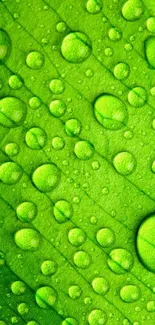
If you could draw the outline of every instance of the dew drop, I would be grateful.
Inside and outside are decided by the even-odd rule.
[[[72,206],[69,201],[64,200],[60,200],[56,202],[54,206],[54,216],[57,222],[60,223],[60,224],[68,221],[72,218],[73,214],[73,210]]]
[[[87,160],[91,158],[92,158],[92,157],[94,153],[94,149],[93,145],[89,142],[84,140],[80,141],[79,141],[75,144],[74,151],[74,152],[77,157],[78,158],[82,160]]]
[[[40,108],[41,106],[41,99],[37,97],[33,96],[35,97],[30,98],[29,102],[29,106],[33,109],[36,110]]]
[[[36,292],[36,301],[39,307],[44,308],[42,309],[47,309],[51,307],[55,304],[57,297],[56,291],[55,291],[53,287],[47,286],[42,286],[44,287],[40,287]]]
[[[111,270],[112,271],[117,274],[123,274],[130,271],[133,265],[133,258],[131,254],[125,249],[117,248],[119,249],[113,249],[110,253],[107,261],[108,265]]]
[[[1,29],[0,30],[0,61],[2,61],[6,59],[9,55],[11,50],[11,42],[10,38],[8,34],[5,30]]]
[[[155,238],[155,215],[152,215],[144,220],[140,226],[137,235],[137,242],[136,240],[137,246],[137,251],[141,262],[145,268],[154,273],[155,273],[155,260],[154,256]]]
[[[18,295],[23,295],[25,293],[26,289],[26,288],[25,284],[21,281],[16,281],[14,282],[13,282],[11,286],[11,292],[12,290],[13,294]]]
[[[118,130],[125,126],[127,121],[127,111],[125,106],[123,102],[115,96],[107,94],[106,94],[99,96],[96,100],[94,106],[94,110],[95,116],[99,123],[104,127],[110,130]]]
[[[134,21],[140,19],[143,13],[143,6],[141,0],[128,0],[123,6],[122,10],[122,14],[124,18],[128,21]]]
[[[3,266],[4,266],[5,262],[5,256],[3,252],[1,250],[0,252],[0,267]]]
[[[155,312],[155,301],[151,300],[153,301],[149,301],[147,304],[147,311],[150,312]]]
[[[92,165],[93,170],[98,170],[100,167],[100,163],[98,161],[94,161],[93,160]]]
[[[35,218],[37,214],[37,209],[36,205],[32,202],[24,202],[22,203],[17,207],[16,212],[19,219],[24,222],[32,222]]]
[[[20,99],[13,97],[6,97],[0,100],[0,124],[1,124],[5,127],[11,128],[16,127],[22,124],[24,121],[26,117],[26,112],[27,112],[25,103],[23,103]]]
[[[96,238],[98,243],[103,247],[108,247],[114,244],[115,240],[115,235],[113,231],[109,228],[104,228],[100,229],[97,233]]]
[[[64,33],[65,32],[67,28],[66,23],[62,21],[62,22],[57,23],[56,28],[57,32],[62,33]]]
[[[5,147],[5,151],[7,155],[11,157],[16,156],[19,152],[19,148],[18,144],[14,143],[8,143]]]
[[[52,145],[55,150],[59,150],[63,149],[65,145],[65,140],[64,142],[63,138],[59,137],[54,137],[52,140]]]
[[[33,51],[31,52],[27,55],[26,62],[26,63],[29,68],[36,70],[34,69],[39,69],[43,66],[44,60],[43,54],[37,51]]]
[[[56,273],[57,269],[57,265],[55,261],[49,260],[47,260],[43,262],[41,266],[41,270],[43,274],[43,275],[48,276],[49,276]]]
[[[129,140],[133,138],[133,132],[131,131],[125,131],[124,135],[125,139]]]
[[[36,127],[29,129],[26,134],[25,139],[25,141],[28,147],[32,149],[37,150],[41,149],[45,146],[47,138],[45,131],[43,129]]]
[[[74,285],[70,287],[68,291],[69,297],[70,295],[70,298],[74,300],[80,298],[82,291],[80,287],[76,285]]]
[[[17,75],[12,75],[9,79],[9,84],[10,88],[14,89],[12,90],[17,90],[21,88],[23,84],[21,77]]]
[[[149,64],[151,68],[155,69],[155,36],[150,36],[146,39],[145,44],[145,54]]]
[[[77,251],[74,255],[74,264],[79,268],[84,269],[89,267],[91,260],[90,261],[90,256],[84,251]]]
[[[55,79],[51,80],[51,81],[49,85],[50,91],[54,94],[62,94],[64,92],[65,88],[64,82],[60,79]]]
[[[103,277],[96,277],[92,282],[92,287],[95,292],[100,295],[104,295],[108,292],[110,288],[109,286],[109,282]]]
[[[106,313],[104,311],[97,309],[96,309],[92,311],[91,312],[88,317],[88,323],[91,325],[104,325],[106,323],[107,319]]]
[[[39,325],[39,323],[34,320],[32,320],[28,322],[27,325]]]
[[[94,73],[92,69],[87,69],[85,73],[86,77],[90,78],[93,77]]]
[[[147,24],[147,28],[150,33],[155,33],[155,17],[150,17],[149,19],[148,17]]]
[[[32,176],[32,178],[33,182],[38,189],[42,192],[50,192],[53,188],[57,186],[60,180],[60,171],[56,165],[54,164],[43,164],[35,170]]]
[[[55,117],[61,117],[65,114],[66,110],[66,104],[61,100],[55,100],[51,102],[49,107],[51,114]]]
[[[128,100],[131,106],[136,107],[134,108],[139,108],[144,106],[146,104],[147,100],[147,93],[145,89],[141,87],[136,87],[132,89],[128,94]]]
[[[21,178],[23,174],[22,168],[16,163],[14,162],[5,162],[7,163],[3,163],[0,167],[0,180],[5,184],[11,185],[15,184],[20,181]]]
[[[91,14],[95,14],[99,13],[102,9],[103,5],[102,0],[88,0],[86,4],[86,8],[89,13]]]
[[[40,243],[40,236],[38,232],[36,230],[28,228],[27,228],[19,230],[15,234],[15,242],[18,247],[23,250],[29,250],[29,251],[37,249]]]
[[[121,39],[122,35],[122,34],[119,29],[118,29],[114,27],[110,29],[108,35],[110,40],[115,41],[119,41]]]
[[[155,161],[153,161],[152,166],[151,168],[153,173],[155,173]]]
[[[74,246],[78,246],[77,247],[83,244],[86,240],[86,235],[85,233],[82,229],[78,228],[74,228],[70,230],[68,234],[68,239],[70,243]]]
[[[114,68],[114,76],[119,80],[124,80],[128,78],[130,72],[129,65],[126,63],[120,62],[122,63],[118,63]]]
[[[139,287],[138,287],[135,285],[127,285],[122,288],[121,288],[120,292],[120,296],[123,301],[127,303],[131,303],[136,301],[140,299],[140,291]]]
[[[20,303],[17,308],[17,309],[19,313],[19,314],[23,316],[27,314],[29,310],[27,304],[25,303]]]
[[[80,63],[84,61],[90,56],[92,48],[90,39],[88,37],[86,34],[79,32],[71,32],[63,39],[61,47],[61,52],[64,58],[68,61],[72,63]]]
[[[113,164],[117,172],[122,175],[127,176],[133,172],[135,170],[136,166],[136,162],[134,157],[131,153],[127,152],[120,152],[115,156],[113,160]]]
[[[64,325],[78,325],[78,322],[73,318],[68,317],[69,318],[65,318],[67,319],[63,320],[61,324]]]
[[[68,135],[72,137],[74,137],[75,135],[75,137],[79,135],[81,131],[81,123],[76,119],[70,119],[66,121],[65,126],[65,130],[67,134]]]

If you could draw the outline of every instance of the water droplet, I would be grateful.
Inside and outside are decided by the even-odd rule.
[[[18,247],[23,250],[29,250],[29,251],[37,249],[40,243],[40,236],[38,232],[36,230],[28,228],[27,228],[19,230],[15,234],[15,242]]]
[[[75,137],[79,135],[81,131],[81,123],[76,119],[70,119],[66,121],[65,126],[65,130],[67,134],[68,135],[74,137],[75,135]]]
[[[145,89],[141,87],[136,87],[132,89],[128,94],[128,100],[131,106],[136,107],[134,108],[139,108],[144,106],[147,101],[147,93]]]
[[[13,97],[6,97],[0,100],[0,125],[1,123],[4,127],[8,127],[11,128],[16,127],[22,124],[24,121],[26,117],[26,112],[27,112],[25,103],[23,103],[20,99]]]
[[[111,130],[118,130],[125,126],[127,121],[127,112],[126,108],[124,104],[121,100],[114,96],[107,94],[106,94],[99,96],[96,100],[94,106],[94,110],[95,116],[100,124],[104,127]]]
[[[125,139],[129,140],[133,138],[133,134],[132,131],[125,131],[124,135]]]
[[[86,236],[85,232],[82,229],[78,228],[74,228],[70,230],[68,234],[68,239],[70,243],[74,246],[79,246],[83,244],[86,240]]]
[[[97,224],[97,220],[98,221],[96,217],[94,216],[93,215],[90,219],[90,223],[94,225]]]
[[[42,309],[46,309],[52,307],[53,307],[54,303],[55,304],[57,297],[56,291],[55,291],[53,287],[47,286],[42,286],[44,287],[40,287],[36,292],[36,301],[39,307],[44,308]]]
[[[56,30],[60,33],[64,33],[65,32],[67,28],[66,23],[62,21],[62,22],[57,23],[56,28]]]
[[[155,173],[155,161],[153,161],[152,165],[151,169],[152,167],[152,172]]]
[[[0,320],[0,325],[7,325],[6,322],[5,322],[2,320]]]
[[[106,313],[104,311],[97,309],[96,309],[92,311],[91,312],[88,317],[88,323],[91,325],[104,325],[106,323],[107,319]]]
[[[114,76],[119,80],[124,80],[128,78],[130,71],[129,65],[126,63],[120,62],[122,63],[118,63],[114,68]]]
[[[125,19],[129,21],[134,21],[140,19],[143,13],[143,6],[141,1],[139,0],[128,0],[123,6],[122,10],[122,14]]]
[[[74,255],[74,264],[79,268],[84,269],[89,267],[91,260],[90,261],[90,256],[84,251],[77,251]]]
[[[92,69],[87,69],[85,73],[86,77],[90,78],[93,77],[94,73]]]
[[[147,304],[147,311],[150,312],[155,312],[155,301],[149,301]]]
[[[60,171],[56,165],[54,164],[43,164],[35,170],[32,176],[32,178],[33,182],[38,189],[42,192],[49,192],[56,186],[57,186],[60,180]]]
[[[11,156],[16,156],[19,152],[19,148],[18,144],[14,143],[8,143],[5,147],[5,151],[8,156],[13,157]]]
[[[35,97],[30,98],[29,102],[29,106],[33,109],[36,110],[40,108],[41,106],[41,99],[37,97],[33,96]]]
[[[39,325],[39,323],[34,320],[32,320],[28,322],[27,325]]]
[[[104,52],[106,57],[111,57],[113,54],[113,49],[109,47],[110,48],[106,48]]]
[[[45,261],[44,261],[41,266],[41,270],[43,274],[43,275],[48,276],[52,275],[52,274],[56,273],[57,269],[57,265],[55,261],[49,260]]]
[[[27,304],[25,303],[20,303],[17,308],[17,309],[19,313],[19,314],[23,316],[27,314],[29,310]]]
[[[63,320],[61,324],[64,325],[78,325],[78,322],[73,318],[69,318],[71,317],[67,318],[64,320]]]
[[[93,170],[98,170],[100,167],[100,163],[98,161],[94,161],[93,160],[92,165]]]
[[[43,66],[44,60],[43,54],[37,51],[33,51],[31,52],[27,55],[26,62],[27,66],[32,69],[39,69]]]
[[[16,212],[19,219],[24,222],[32,222],[35,218],[37,214],[37,209],[36,205],[32,202],[24,202],[22,203],[17,207]]]
[[[5,30],[1,29],[0,30],[0,61],[2,61],[7,58],[7,57],[10,53],[11,47],[11,41],[9,36]]]
[[[51,79],[51,83],[50,81],[49,87],[52,93],[57,94],[62,94],[64,92],[65,88],[64,82],[62,80],[58,79],[53,79],[52,81]]]
[[[130,271],[133,265],[133,258],[131,254],[125,249],[117,248],[119,249],[113,249],[110,253],[107,261],[108,265],[111,270],[112,271],[117,274],[123,274]]]
[[[60,200],[56,202],[54,206],[54,212],[53,210],[55,218],[56,219],[58,223],[63,223],[68,221],[72,218],[73,214],[73,210],[72,206],[68,201],[64,200]]]
[[[55,150],[59,150],[63,149],[65,145],[65,140],[64,142],[63,138],[59,137],[56,137],[52,139],[52,145]]]
[[[121,288],[120,292],[120,296],[123,301],[127,303],[131,303],[136,301],[140,299],[140,291],[139,287],[138,287],[135,285],[127,285],[122,288]]]
[[[32,149],[37,150],[41,149],[45,146],[47,138],[45,131],[43,129],[36,127],[29,129],[26,134],[25,139],[27,146]]]
[[[109,189],[106,187],[105,186],[102,190],[103,195],[107,195],[109,193]]]
[[[16,281],[14,282],[13,282],[11,286],[11,291],[12,289],[13,294],[18,295],[23,295],[25,293],[26,289],[26,288],[25,284],[21,281]]]
[[[4,265],[5,263],[5,256],[3,252],[1,250],[0,253],[0,267]]]
[[[110,29],[108,35],[110,40],[115,41],[119,41],[121,39],[122,35],[122,34],[118,28],[113,27],[113,28]]]
[[[12,318],[11,316],[11,320],[12,324],[17,324],[19,320],[18,319],[16,316],[13,316]]]
[[[155,17],[150,17],[149,19],[148,17],[147,24],[147,28],[150,33],[155,33]]]
[[[110,289],[108,281],[105,278],[101,277],[96,277],[92,282],[92,286],[95,292],[100,295],[105,295],[109,290]]]
[[[51,102],[49,107],[51,114],[55,117],[61,117],[65,114],[66,110],[66,104],[61,100],[55,100]]]
[[[5,162],[7,163],[3,163],[0,167],[0,180],[4,183],[10,185],[16,184],[21,178],[23,173],[22,169],[17,163],[13,162]]]
[[[80,63],[84,61],[90,56],[92,48],[90,39],[88,37],[86,34],[79,32],[71,32],[64,38],[61,47],[61,51],[64,58],[68,61],[72,63]]]
[[[74,300],[79,298],[81,295],[82,291],[80,287],[76,285],[74,285],[70,287],[68,291],[68,293],[70,297],[70,298],[74,299]]]
[[[113,164],[118,173],[122,175],[127,176],[133,172],[135,170],[136,166],[136,162],[134,157],[131,153],[127,152],[120,152],[115,156],[113,160]]]
[[[139,257],[141,262],[144,266],[145,267],[152,272],[155,273],[155,260],[154,256],[155,238],[155,215],[152,215],[144,220],[140,226],[137,235],[137,249]]]
[[[155,51],[155,36],[150,36],[146,39],[145,44],[145,51],[146,57],[150,66],[151,66],[151,68],[155,69],[155,53],[154,55]]]
[[[94,148],[92,144],[90,142],[86,141],[82,140],[84,141],[79,141],[75,144],[74,151],[74,152],[77,157],[78,158],[82,160],[87,160],[91,158],[93,156],[94,152]]]
[[[102,1],[102,0],[88,0],[86,4],[86,8],[89,13],[91,14],[95,14],[99,13],[102,9],[103,6]]]
[[[9,79],[9,85],[13,90],[17,90],[21,88],[23,84],[21,77],[17,75],[12,75]]]
[[[112,229],[108,228],[104,228],[100,229],[97,233],[96,238],[98,243],[103,247],[108,247],[114,244],[115,240],[115,235]]]

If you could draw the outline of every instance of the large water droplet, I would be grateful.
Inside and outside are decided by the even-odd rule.
[[[89,13],[91,14],[95,14],[99,13],[102,9],[103,6],[102,1],[102,0],[88,0],[86,4],[86,8]]]
[[[62,80],[58,79],[54,79],[50,82],[49,87],[50,89],[53,94],[62,94],[64,92],[65,88],[64,82]]]
[[[43,54],[37,51],[33,51],[31,52],[27,55],[26,62],[27,66],[32,69],[40,69],[42,66],[44,62],[44,59]]]
[[[120,62],[122,63],[118,63],[114,68],[114,76],[119,80],[124,80],[128,77],[130,72],[129,65],[126,63]]]
[[[105,295],[108,291],[110,288],[109,283],[105,278],[101,277],[96,277],[98,278],[94,278],[93,282],[92,280],[92,285],[93,289],[97,294],[101,295]]]
[[[133,285],[129,284],[131,285],[127,285],[122,288],[121,288],[120,292],[120,296],[123,301],[127,303],[131,303],[137,301],[139,298],[140,300],[140,291],[139,287],[135,286],[137,285]]]
[[[64,200],[60,200],[56,202],[54,206],[54,213],[55,219],[56,219],[58,223],[63,223],[68,221],[72,218],[73,214],[73,210],[72,206],[69,201]]]
[[[47,286],[42,286],[44,287],[40,287],[36,292],[36,301],[39,307],[44,308],[42,309],[46,309],[52,307],[53,307],[54,303],[55,304],[57,297],[56,291],[55,291],[53,287]]]
[[[42,192],[49,192],[56,186],[57,186],[60,180],[60,171],[56,165],[52,164],[43,164],[35,170],[32,176],[32,178],[33,182],[38,189]]]
[[[0,180],[4,183],[10,185],[16,184],[21,178],[23,174],[22,168],[16,163],[14,162],[5,162],[7,163],[3,163],[0,167]]]
[[[127,116],[128,116],[126,108],[123,102],[115,96],[107,94],[106,94],[99,96],[96,100],[94,106],[94,112],[96,117],[100,124],[101,124],[106,128],[112,130],[116,130],[120,129],[126,125],[127,120]]]
[[[136,162],[134,157],[131,153],[127,152],[120,152],[115,156],[113,160],[113,164],[118,173],[120,173],[122,175],[126,176],[130,174],[134,171],[136,166]]]
[[[92,311],[91,312],[88,317],[88,323],[91,325],[104,325],[106,323],[107,319],[106,313],[104,311],[97,309],[96,309]]]
[[[108,247],[114,244],[115,240],[115,235],[113,231],[109,228],[104,228],[100,229],[97,233],[96,238],[99,244],[104,247]]]
[[[147,101],[147,93],[145,89],[141,87],[136,87],[132,89],[128,94],[128,100],[131,106],[135,107],[136,108],[143,107]]]
[[[12,75],[9,79],[9,84],[10,88],[14,89],[12,90],[17,90],[21,88],[23,84],[21,77],[17,75]]]
[[[137,235],[137,249],[139,257],[143,265],[150,271],[154,273],[155,273],[155,227],[155,215],[153,215],[143,221],[139,228]]]
[[[60,100],[55,100],[51,102],[49,107],[51,114],[55,117],[61,117],[65,114],[66,110],[66,105],[63,101],[59,99]]]
[[[74,299],[74,300],[79,298],[81,295],[82,291],[80,287],[76,285],[74,285],[70,287],[68,291],[68,293],[70,297],[70,298]]]
[[[16,281],[11,284],[11,289],[13,293],[13,294],[18,295],[23,295],[25,293],[26,289],[26,288],[25,284],[21,281]]]
[[[128,0],[123,6],[122,10],[122,14],[125,19],[129,21],[134,21],[140,19],[143,13],[143,5],[141,1],[142,0]]]
[[[43,129],[36,127],[29,129],[26,134],[25,139],[27,146],[32,149],[37,150],[41,149],[45,146],[47,138],[45,131]]]
[[[35,218],[37,214],[37,209],[36,205],[32,202],[24,202],[22,203],[18,206],[16,210],[18,218],[22,221],[25,222],[32,222]]]
[[[0,100],[0,125],[1,123],[4,127],[8,127],[11,128],[16,127],[22,124],[24,121],[26,117],[26,113],[27,111],[25,103],[23,103],[20,99],[13,97],[6,97]]]
[[[84,231],[82,229],[78,228],[74,228],[70,230],[68,234],[68,239],[69,241],[72,245],[77,247],[83,244],[86,240],[86,235]]]
[[[65,126],[65,130],[67,134],[68,135],[74,137],[75,135],[75,137],[79,135],[81,130],[81,123],[76,119],[69,119],[71,120],[66,121]]]
[[[113,249],[110,253],[107,262],[109,267],[114,273],[119,274],[123,274],[130,271],[133,265],[133,258],[131,254],[125,249],[117,248],[119,249]]]
[[[75,154],[77,157],[78,158],[82,160],[87,160],[91,158],[93,156],[94,152],[94,148],[92,144],[90,142],[86,141],[82,140],[84,141],[78,141],[75,145],[74,150]]]
[[[0,29],[0,61],[2,61],[7,58],[8,54],[9,55],[11,48],[11,42],[10,38],[8,34],[5,30]]]
[[[145,44],[145,51],[146,57],[150,66],[151,66],[151,68],[155,69],[155,36],[150,36],[146,39]]]
[[[72,63],[80,63],[84,61],[90,56],[92,48],[90,39],[88,37],[86,34],[79,32],[72,32],[66,36],[63,40],[61,47],[61,50],[62,54],[66,60]]]
[[[29,102],[29,106],[33,109],[36,110],[40,108],[41,106],[41,99],[39,97],[35,97],[35,96],[31,98],[30,98]]]
[[[45,276],[49,276],[55,273],[56,273],[57,269],[57,265],[55,261],[49,260],[45,261],[44,261],[41,266],[41,270],[42,272]]]
[[[40,236],[38,232],[36,230],[28,228],[24,228],[26,229],[22,229],[16,232],[15,237],[15,242],[17,246],[23,250],[29,250],[29,251],[37,249],[40,243]]]
[[[74,262],[76,266],[82,269],[88,268],[90,264],[91,260],[90,261],[90,256],[84,251],[79,251],[75,253],[74,256]]]

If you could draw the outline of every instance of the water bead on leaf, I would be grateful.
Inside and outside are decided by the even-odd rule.
[[[64,92],[65,88],[64,82],[62,80],[58,79],[55,79],[51,80],[51,81],[49,85],[50,91],[54,94],[62,94]]]
[[[135,170],[136,166],[136,161],[133,155],[129,152],[120,152],[115,156],[113,160],[113,164],[118,173],[122,175],[127,176],[133,172]]]
[[[0,167],[0,180],[5,184],[11,185],[15,184],[20,181],[21,178],[23,174],[23,170],[22,170],[21,166],[14,162],[5,162],[7,163],[3,163]]]
[[[86,8],[88,12],[88,13],[92,14],[96,14],[100,12],[101,12],[103,5],[102,0],[88,0],[86,4]]]
[[[91,261],[90,257],[88,253],[84,251],[77,251],[74,255],[74,264],[79,268],[83,269],[88,268],[91,262]]]
[[[43,148],[45,145],[47,140],[47,136],[44,130],[40,128],[36,127],[35,127],[28,130],[25,136],[25,140],[28,147],[34,150],[38,150]]]
[[[34,172],[32,176],[32,178],[33,182],[38,189],[42,192],[50,192],[53,188],[57,186],[60,180],[60,171],[56,165],[51,163],[52,164],[44,164],[38,167]]]
[[[72,218],[73,214],[73,210],[72,206],[69,201],[64,200],[60,200],[56,202],[54,206],[54,216],[57,222],[61,224],[62,223],[66,222]]]
[[[5,30],[1,29],[0,30],[0,62],[4,60],[9,56],[11,49],[11,42],[10,38],[8,34]]]
[[[133,258],[130,252],[129,253],[126,249],[120,248],[116,248],[118,249],[114,249],[111,251],[107,260],[107,263],[109,267],[111,270],[112,271],[117,274],[123,274],[130,271],[133,265]]]
[[[36,250],[39,246],[41,239],[39,234],[36,230],[28,228],[23,229],[19,230],[15,233],[15,242],[18,247],[23,250],[26,250],[31,251]]]
[[[55,100],[51,102],[49,107],[51,114],[55,117],[61,117],[65,114],[66,110],[66,105],[63,101],[59,99],[60,100]]]
[[[22,221],[25,222],[32,222],[35,218],[37,214],[37,209],[36,205],[32,202],[24,202],[22,203],[18,206],[16,210],[18,218]]]
[[[72,63],[81,63],[87,59],[90,56],[92,48],[90,39],[89,38],[86,34],[79,32],[72,32],[66,36],[65,37],[62,42],[61,48],[61,52],[64,58],[68,61]]]
[[[22,124],[24,121],[25,120],[27,111],[25,103],[20,100],[20,99],[13,97],[6,97],[0,100],[0,124],[1,124],[5,127],[11,128],[16,127]]]
[[[52,308],[55,303],[57,298],[57,294],[54,288],[49,286],[44,286],[37,289],[36,294],[36,301],[39,307],[43,308],[44,309]]]
[[[28,67],[35,70],[35,69],[39,69],[43,66],[44,60],[43,54],[37,51],[33,51],[29,53],[26,58],[26,63]]]
[[[127,303],[132,303],[140,299],[140,291],[139,287],[135,286],[137,285],[133,285],[129,284],[131,285],[127,285],[121,288],[120,292],[120,296],[123,301]]]
[[[92,157],[94,153],[94,149],[93,145],[89,142],[84,140],[80,141],[79,141],[75,144],[74,151],[75,155],[81,160],[87,160],[91,158],[92,158]]]
[[[94,309],[96,310],[91,311],[88,317],[88,321],[89,325],[102,325],[100,324],[104,325],[106,323],[107,319],[106,313],[103,311],[99,309]]]

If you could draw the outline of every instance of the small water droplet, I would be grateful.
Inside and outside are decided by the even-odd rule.
[[[8,34],[5,30],[1,29],[0,30],[0,61],[2,61],[6,59],[9,55],[11,50],[11,42],[10,38]]]
[[[22,124],[24,121],[26,117],[26,112],[27,112],[25,103],[20,100],[20,99],[13,97],[6,97],[0,100],[0,125],[1,123],[4,127],[8,127],[11,128],[16,127]]]
[[[78,325],[78,321],[77,323],[76,319],[70,317],[66,318],[66,319],[62,321],[61,325]]]
[[[70,119],[66,121],[65,126],[65,130],[67,134],[68,135],[74,137],[75,135],[75,137],[79,135],[81,131],[81,123],[76,119]]]
[[[70,243],[74,246],[78,246],[77,247],[83,244],[86,240],[86,235],[85,233],[82,229],[78,228],[74,228],[70,230],[68,234],[68,239]]]
[[[55,100],[51,102],[49,107],[51,114],[55,117],[61,117],[65,114],[66,110],[66,104],[61,100]]]
[[[47,260],[43,262],[41,266],[41,270],[43,274],[43,275],[48,276],[49,276],[56,273],[57,269],[57,265],[55,261],[49,260]]]
[[[64,58],[68,61],[72,63],[80,63],[84,61],[90,56],[92,48],[90,39],[88,37],[86,34],[79,32],[71,32],[63,39],[61,47],[61,52]]]
[[[39,69],[43,66],[44,60],[43,54],[37,51],[33,51],[29,53],[26,58],[26,63],[28,67],[35,70],[35,69]]]
[[[33,109],[36,110],[40,108],[41,106],[41,99],[37,97],[33,96],[35,97],[30,98],[29,102],[29,106]]]
[[[95,14],[99,13],[102,9],[103,6],[102,1],[102,0],[88,0],[86,4],[86,8],[89,13],[91,14]]]
[[[11,292],[12,290],[13,294],[18,295],[23,295],[25,293],[26,289],[26,288],[25,284],[21,281],[16,281],[14,282],[13,282],[11,286]]]
[[[43,164],[35,170],[32,176],[32,178],[33,182],[38,189],[42,192],[50,192],[53,188],[57,186],[60,180],[60,171],[56,165],[54,164]]]
[[[13,90],[17,90],[21,88],[23,84],[21,77],[17,75],[12,75],[9,79],[9,85]]]
[[[113,164],[118,173],[122,175],[127,176],[133,172],[135,170],[136,166],[136,162],[134,157],[131,153],[127,152],[120,152],[115,156],[113,160]]]
[[[20,315],[24,316],[25,315],[28,313],[29,309],[26,303],[20,303],[17,308],[18,311]]]
[[[55,291],[53,287],[47,286],[42,286],[44,287],[40,287],[36,292],[36,301],[39,307],[44,308],[42,309],[46,309],[52,307],[53,307],[54,303],[55,304],[57,297],[56,291]]]
[[[62,22],[57,23],[56,28],[56,30],[60,33],[64,33],[65,32],[67,28],[66,23],[62,21]]]
[[[128,94],[128,100],[131,106],[136,107],[134,108],[139,108],[144,106],[146,104],[147,100],[147,93],[145,89],[141,87],[136,87],[132,89]]]
[[[96,277],[92,282],[92,286],[94,291],[98,294],[100,295],[104,295],[109,291],[110,287],[108,281],[103,277]]]
[[[91,311],[88,317],[88,323],[91,325],[104,325],[107,321],[107,317],[105,312],[101,310],[97,309],[96,309],[92,311]]]
[[[90,142],[86,141],[82,140],[84,141],[79,141],[76,143],[74,148],[74,152],[77,157],[78,158],[82,160],[87,160],[91,158],[92,158],[92,157],[94,153],[94,148],[92,144]]]
[[[107,261],[108,265],[111,270],[112,271],[117,274],[123,274],[130,271],[133,265],[133,259],[132,255],[125,249],[119,248],[117,249],[113,249],[110,253]]]
[[[24,222],[32,222],[35,218],[37,214],[37,209],[36,205],[32,202],[24,202],[22,203],[17,207],[16,212],[19,219]]]
[[[155,17],[149,17],[147,21],[147,28],[150,33],[155,33]]]
[[[128,78],[130,71],[129,65],[126,63],[120,62],[122,63],[118,63],[114,68],[114,76],[119,80],[124,80]]]
[[[70,287],[68,291],[68,293],[71,299],[72,298],[74,300],[80,298],[82,291],[80,287],[76,285],[74,285]]]
[[[127,303],[131,303],[136,301],[140,299],[140,291],[139,287],[135,286],[137,285],[133,285],[129,284],[131,285],[127,285],[122,288],[121,288],[120,292],[120,296],[123,301]]]
[[[20,181],[21,178],[23,174],[22,168],[16,163],[14,162],[5,162],[7,163],[3,163],[0,167],[0,180],[5,184],[11,185],[15,184]]]
[[[69,201],[64,200],[60,200],[55,203],[53,213],[54,211],[54,216],[57,222],[59,223],[63,223],[68,221],[72,218],[73,214],[73,210],[72,206]]]
[[[155,312],[155,301],[151,300],[153,301],[149,301],[147,304],[147,311],[150,312]]]
[[[110,40],[115,41],[119,41],[121,39],[122,35],[122,34],[118,28],[113,27],[113,28],[110,29],[108,35]]]
[[[103,228],[99,230],[96,235],[97,242],[103,247],[108,247],[114,244],[115,240],[115,235],[112,229],[108,228]]]
[[[36,230],[28,228],[27,228],[19,230],[15,234],[15,242],[17,246],[23,250],[29,250],[29,251],[37,249],[40,243],[40,236],[38,232]]]
[[[37,150],[41,149],[45,146],[47,139],[47,137],[45,131],[43,129],[36,127],[29,129],[26,134],[25,139],[26,143],[28,147],[34,150]]]
[[[14,143],[8,143],[5,147],[5,151],[8,156],[13,157],[11,156],[16,156],[19,152],[19,148],[18,144]]]
[[[84,251],[77,251],[74,255],[74,264],[79,268],[84,269],[89,267],[91,261],[90,257],[88,253]]]
[[[55,79],[51,80],[51,81],[49,85],[50,91],[54,94],[62,94],[64,92],[65,88],[65,86],[63,80],[59,79]]]

